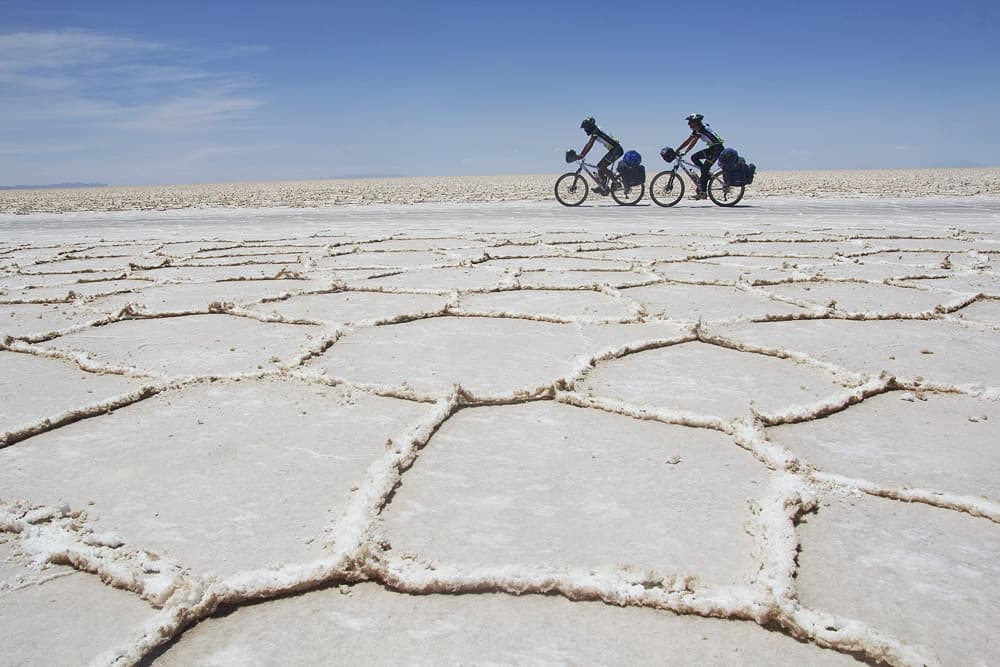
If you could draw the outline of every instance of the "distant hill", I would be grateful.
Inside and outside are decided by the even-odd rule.
[[[40,185],[20,185],[6,186],[0,185],[0,190],[26,190],[49,189],[80,188],[107,187],[107,183],[94,183],[69,182],[63,183]]]

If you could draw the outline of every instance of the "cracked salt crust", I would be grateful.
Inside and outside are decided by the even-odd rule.
[[[908,569],[960,590],[968,572],[984,572],[1000,506],[990,473],[998,464],[988,431],[999,395],[990,313],[1000,281],[992,269],[1000,243],[994,199],[847,202],[759,200],[737,210],[592,207],[572,211],[532,204],[107,214],[48,216],[0,220],[0,303],[0,357],[32,377],[13,376],[9,399],[24,415],[0,449],[0,546],[15,570],[0,568],[0,606],[28,588],[73,579],[116,587],[111,613],[146,610],[86,643],[66,634],[57,650],[80,649],[97,664],[135,664],[160,652],[159,661],[258,660],[271,649],[256,614],[305,614],[322,599],[324,632],[303,634],[289,650],[311,662],[326,654],[331,621],[346,628],[342,644],[366,659],[381,649],[396,657],[408,636],[460,638],[419,644],[437,661],[475,640],[475,659],[529,661],[545,655],[632,662],[626,648],[600,634],[617,622],[640,628],[639,663],[670,633],[705,633],[688,654],[712,661],[809,663],[860,659],[897,665],[973,662],[993,650],[980,633],[960,644],[930,627],[929,607],[951,619],[975,611],[987,628],[997,623],[993,607],[967,609],[968,592],[943,606],[906,587]],[[884,532],[879,554],[907,554],[892,591],[896,617],[881,616],[849,591],[877,587],[882,573],[829,583],[857,564],[841,555],[864,546],[872,530]],[[51,305],[13,304],[35,285],[70,289],[81,280],[99,280],[79,299]],[[441,614],[465,620],[482,613],[510,624],[535,617],[544,635],[526,621],[498,641],[475,634],[482,623],[440,622]],[[833,507],[842,499],[891,509],[847,521],[817,536],[808,526],[840,517]],[[967,560],[906,548],[929,522]],[[339,258],[393,260],[366,270],[331,270]],[[78,392],[96,382],[114,390],[93,399]],[[36,646],[46,626],[34,623],[22,631]],[[134,292],[110,296],[104,290],[127,280]],[[345,611],[329,603],[355,597],[365,604]],[[209,618],[222,607],[238,610],[223,619]],[[820,551],[846,533],[841,550]],[[898,397],[904,409],[879,412]]]

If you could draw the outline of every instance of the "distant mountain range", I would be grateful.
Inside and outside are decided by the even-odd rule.
[[[71,182],[63,183],[40,185],[20,185],[6,186],[0,185],[0,190],[25,190],[48,189],[73,188],[105,187],[109,184],[103,183],[93,183]]]

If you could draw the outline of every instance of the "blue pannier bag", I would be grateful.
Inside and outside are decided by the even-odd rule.
[[[624,162],[630,165],[637,165],[641,164],[641,156],[636,150],[630,150],[625,152],[622,158]]]

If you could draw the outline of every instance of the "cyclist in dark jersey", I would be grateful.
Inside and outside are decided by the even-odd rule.
[[[624,154],[624,150],[616,137],[605,132],[598,127],[593,117],[588,117],[581,123],[581,127],[590,138],[579,154],[580,159],[585,157],[596,141],[600,142],[609,151],[598,163],[598,174],[601,181],[600,187],[594,191],[606,196],[610,191],[608,187],[608,183],[612,176],[609,166]]]
[[[686,119],[692,134],[677,148],[677,152],[682,155],[695,146],[699,140],[704,141],[708,147],[692,155],[691,159],[701,170],[701,177],[695,199],[707,199],[706,192],[711,168],[724,149],[723,138],[703,122],[703,114],[690,114]]]

